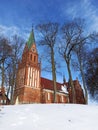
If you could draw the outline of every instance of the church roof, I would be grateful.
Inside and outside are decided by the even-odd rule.
[[[53,83],[53,81],[45,78],[41,77],[41,85],[43,89],[54,90]],[[70,88],[68,84],[68,82],[62,83],[56,82],[57,91],[61,91],[62,90],[61,87],[65,85],[67,85],[65,86],[69,89]],[[81,89],[82,91],[81,86],[77,80],[74,80],[73,82],[76,90],[77,90],[81,91]]]
[[[32,30],[29,37],[27,44],[29,50],[31,48],[32,44],[35,44],[35,39],[33,29]]]
[[[53,81],[45,78],[41,77],[41,85],[43,89],[54,90],[53,85]],[[56,82],[57,91],[61,91],[61,86],[65,84]]]

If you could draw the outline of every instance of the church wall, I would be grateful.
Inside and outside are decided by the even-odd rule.
[[[51,90],[45,90],[44,88],[43,93],[43,95],[42,100],[43,98],[42,103],[53,103],[54,96],[54,92]],[[67,94],[57,92],[57,96],[56,94],[57,98],[57,103],[68,103],[69,102],[69,98]]]
[[[75,91],[76,97],[76,103],[79,104],[85,104],[85,100],[83,90],[81,87],[81,85],[80,85],[78,80],[77,80],[75,81],[74,82]],[[69,102],[72,103],[72,92],[71,88],[68,89],[69,93]]]
[[[41,90],[39,89],[35,89],[27,87],[25,87],[24,92],[24,94],[23,99],[24,103],[41,103]]]
[[[34,89],[30,87],[20,87],[20,88],[15,90],[15,94],[14,96],[15,100],[16,100],[18,96],[18,99],[19,101],[18,100],[19,104],[24,104],[27,103],[25,104],[34,103],[41,103],[41,90],[39,89]]]
[[[18,101],[20,105],[22,103],[23,99],[24,90],[24,86],[21,86],[21,87],[14,90],[14,104],[15,104],[17,97],[19,101]]]

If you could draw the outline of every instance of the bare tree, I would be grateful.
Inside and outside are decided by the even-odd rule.
[[[78,61],[79,62],[74,65],[78,64],[77,67],[80,72],[82,80],[84,90],[85,96],[85,102],[87,105],[88,101],[88,94],[86,84],[85,78],[85,74],[84,69],[85,71],[85,66],[87,58],[86,59],[87,55],[86,49],[87,45],[86,47],[84,41],[83,43],[79,44],[75,47],[73,51],[75,52],[75,53]],[[76,63],[76,60],[75,61]]]
[[[10,97],[11,101],[11,104],[13,104],[13,101],[14,89],[16,85],[16,76],[18,65],[18,63],[20,60],[22,53],[24,42],[24,40],[20,37],[16,35],[15,34],[12,38],[11,43],[12,48],[11,63],[9,67],[7,72],[8,74],[7,73],[8,77],[9,87],[8,91],[9,89],[11,90],[7,92],[10,92],[11,91]]]
[[[9,62],[7,62],[11,59],[9,59],[11,55],[12,50],[8,40],[7,38],[1,37],[0,40],[0,63],[1,77],[2,77],[1,80],[1,87],[4,87],[5,79],[5,72],[9,65]]]
[[[91,97],[97,101],[98,101],[98,47],[96,48],[95,48],[91,51],[88,53],[88,60],[86,66],[86,70],[85,74],[87,87]]]
[[[55,58],[55,54],[54,50],[56,42],[58,30],[59,25],[57,23],[53,23],[49,22],[50,23],[41,24],[37,25],[37,28],[40,32],[40,45],[48,47],[49,52],[47,50],[46,54],[48,52],[48,54],[50,58],[52,71],[53,86],[54,88],[54,102],[56,103],[57,102],[56,95],[57,88],[56,87],[56,69],[55,60],[54,56]]]
[[[80,19],[76,19],[72,21],[64,24],[61,29],[62,33],[62,40],[59,46],[59,52],[60,54],[64,59],[66,63],[69,76],[69,80],[70,86],[72,90],[72,93],[73,103],[76,103],[76,97],[75,90],[72,77],[71,70],[71,61],[73,50],[76,46],[84,42],[84,41],[88,38],[83,36],[83,32],[82,23]]]
[[[91,49],[96,48],[98,45],[97,46],[98,40],[98,33],[97,32],[93,32],[93,33],[88,35],[87,37],[86,33],[84,39],[86,40],[82,41],[81,42],[81,43],[76,45],[73,50],[75,53],[77,57],[78,61],[78,68],[80,72],[82,79],[83,86],[85,94],[85,102],[87,105],[88,101],[88,94],[86,84],[85,74],[86,64],[88,61],[87,57],[88,53],[87,48],[90,46]],[[84,25],[83,27],[84,22],[81,22],[81,28],[84,32]],[[78,24],[80,24],[79,22]],[[91,46],[92,44],[92,48]]]

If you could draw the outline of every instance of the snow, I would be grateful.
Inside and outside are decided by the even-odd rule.
[[[26,105],[26,104],[24,105],[16,105],[10,106],[12,105],[6,106],[0,106],[0,130],[98,130],[98,105],[84,105],[66,104],[32,104]]]
[[[63,92],[68,94],[67,87],[66,85],[63,86],[62,84],[61,89]]]

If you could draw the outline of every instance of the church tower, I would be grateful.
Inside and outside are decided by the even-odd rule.
[[[19,63],[17,75],[16,86],[14,93],[14,97],[15,101],[17,100],[19,104],[28,103],[40,103],[41,101],[41,90],[40,79],[41,81],[40,76],[40,63],[38,61],[38,55],[35,41],[34,34],[33,30],[32,30],[29,37],[28,41],[25,46],[23,53],[21,62]]]

